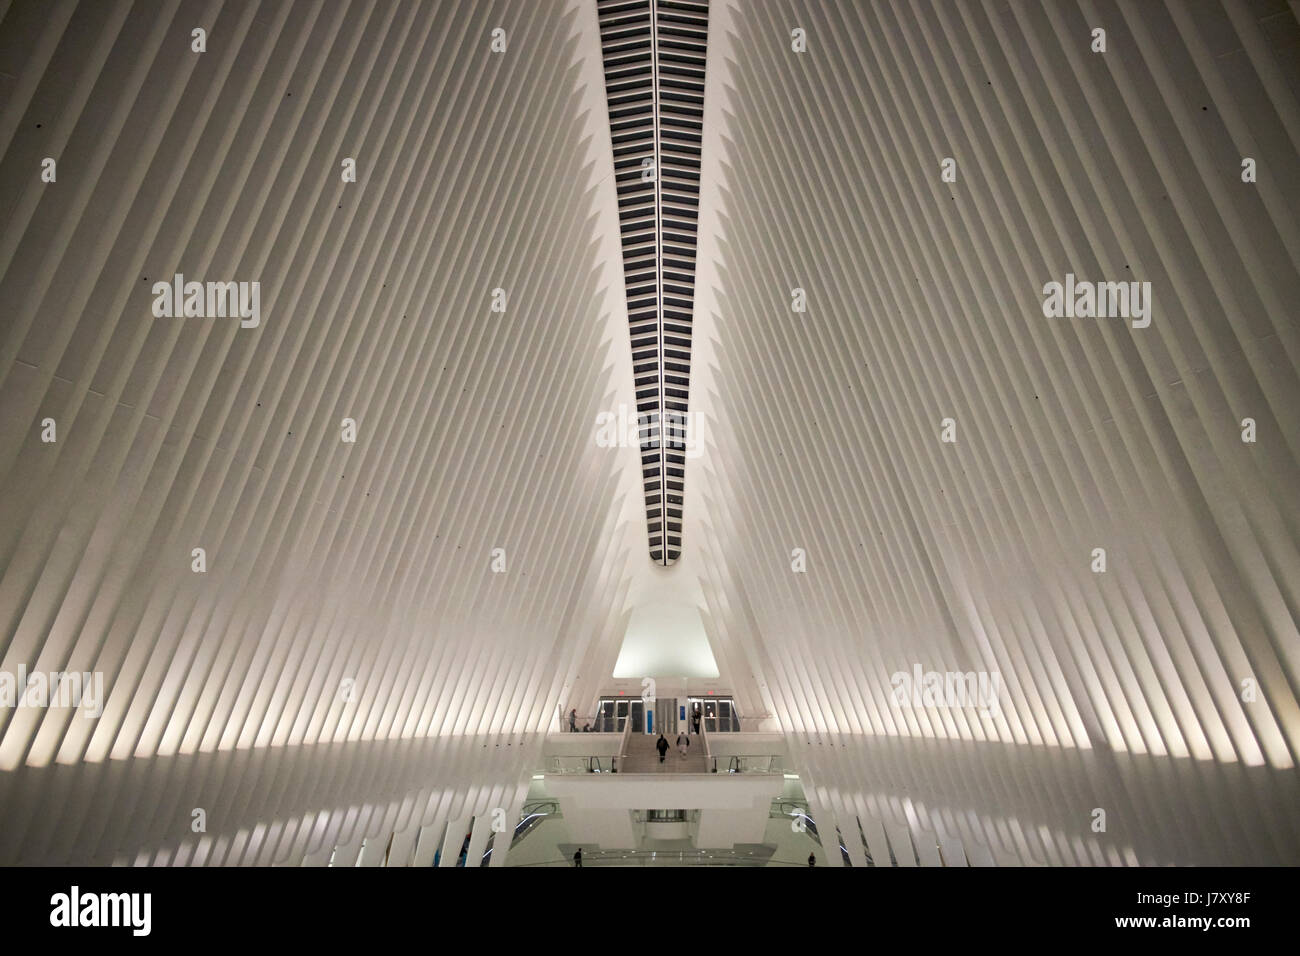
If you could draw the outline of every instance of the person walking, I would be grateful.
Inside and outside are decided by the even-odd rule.
[[[808,867],[815,867],[816,863],[815,853],[810,853],[808,860]]]
[[[655,746],[659,753],[659,762],[664,763],[666,753],[669,748],[669,744],[661,732]]]
[[[569,726],[570,732],[576,732],[576,708],[570,711],[569,716]]]
[[[690,743],[689,737],[683,729],[679,734],[676,741],[680,756],[684,759],[687,755],[687,749]]]
[[[697,735],[700,733],[701,713],[699,705],[697,704],[694,709],[692,715],[693,732]]]
[[[582,852],[580,846],[575,852],[573,856],[573,865],[578,868],[583,867]]]

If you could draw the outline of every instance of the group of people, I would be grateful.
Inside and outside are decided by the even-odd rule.
[[[666,754],[670,746],[665,736],[661,732],[655,746],[659,753],[659,758],[661,764],[665,761]],[[686,756],[690,742],[689,736],[683,731],[677,735],[676,744],[682,757]]]
[[[571,710],[568,716],[569,728],[570,732],[578,732],[576,725],[577,715],[576,708]],[[589,721],[582,727],[581,732],[596,732],[596,728],[593,728]]]
[[[681,758],[686,756],[691,742],[688,734],[683,729],[676,738],[676,744]],[[664,762],[670,745],[662,732],[661,732],[655,745],[660,757],[660,763]],[[693,733],[698,735],[702,716],[698,704],[692,713],[691,722]]]

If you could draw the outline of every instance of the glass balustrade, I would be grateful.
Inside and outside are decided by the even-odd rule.
[[[783,763],[780,754],[759,754],[757,755],[716,755],[711,757],[710,770],[715,773],[764,774],[783,772]]]

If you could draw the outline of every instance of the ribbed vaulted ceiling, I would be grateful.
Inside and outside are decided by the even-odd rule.
[[[852,862],[1111,864],[1294,862],[1299,852],[1300,437],[1299,24],[1287,2],[716,2],[709,5],[698,180],[693,151],[660,151],[657,214],[621,166],[645,144],[638,86],[619,129],[607,18],[647,2],[0,2],[0,673],[101,672],[104,712],[95,720],[65,707],[0,707],[0,863],[423,863],[451,864],[473,817],[470,860],[487,847],[491,810],[516,811],[561,707],[583,707],[606,688],[637,601],[699,607],[725,690],[782,731],[822,834],[841,836]],[[596,423],[623,405],[684,408],[686,381],[671,336],[686,337],[699,457],[648,463],[637,447],[605,447]],[[1044,316],[1044,287],[1066,280],[1151,283],[1151,321]],[[259,282],[260,318],[155,316],[155,282]],[[896,675],[916,670],[997,675],[996,709],[896,699]],[[670,494],[656,520],[649,469]],[[693,144],[693,112],[673,133]]]
[[[1285,3],[762,3],[731,8],[720,152],[704,174],[720,178],[719,212],[701,230],[716,239],[717,276],[696,333],[714,341],[695,378],[713,442],[702,457],[700,530],[715,643],[744,648],[760,685],[748,712],[770,711],[787,731],[817,798],[860,863],[859,827],[879,862],[899,832],[928,860],[1058,863],[1294,862],[1300,846],[1297,781],[1300,575],[1300,428],[1299,232],[1297,19]],[[1150,281],[1154,304],[1149,328],[1121,319],[1045,318],[1043,286],[1070,273],[1087,280]],[[897,705],[893,675],[921,670],[998,674],[1005,689],[999,712],[981,717],[975,708]],[[1242,182],[1242,157],[1256,159],[1258,182]],[[1095,27],[1107,30],[1106,53],[1091,52]],[[1243,418],[1256,421],[1257,442],[1243,443]],[[805,290],[806,313],[792,311],[792,289]],[[956,182],[942,181],[943,159],[955,158]],[[792,50],[792,30],[805,30],[807,52]],[[1093,832],[1095,808],[1106,810],[1106,832]]]
[[[428,827],[509,801],[538,759],[537,740],[585,656],[612,670],[624,580],[622,454],[593,444],[593,422],[626,386],[626,333],[614,285],[599,257],[606,159],[584,127],[601,91],[582,76],[582,10],[553,3],[17,3],[2,11],[0,71],[5,76],[0,197],[3,212],[0,488],[0,655],[3,671],[102,671],[107,702],[97,721],[60,709],[0,709],[0,859],[30,861],[150,859],[215,863],[294,861],[397,828]],[[261,281],[260,325],[243,329],[236,318],[153,318],[153,283],[179,273],[188,280]],[[207,836],[191,832],[192,808],[207,811]],[[42,157],[57,159],[56,182],[41,181]],[[207,29],[206,53],[192,52],[192,29]],[[192,548],[206,549],[206,573],[193,571]],[[42,442],[44,418],[55,419],[57,442]],[[506,52],[492,52],[495,28],[505,30]],[[356,183],[342,178],[347,158],[356,160]]]

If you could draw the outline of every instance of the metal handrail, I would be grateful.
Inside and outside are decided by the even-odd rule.
[[[525,802],[521,808],[521,818],[512,831],[510,847],[512,848],[528,835],[534,828],[547,818],[561,816],[559,801],[552,799]],[[495,846],[495,841],[498,834],[494,834],[494,838],[481,857],[480,867],[488,865]]]
[[[763,753],[759,754],[727,754],[714,757],[710,754],[710,772],[718,773],[717,760],[724,759],[728,761],[724,772],[733,773],[768,773],[773,774],[783,772],[780,763],[782,755],[778,753]],[[743,762],[749,760],[768,760],[768,766],[766,770],[747,771]]]
[[[808,805],[794,801],[783,801],[774,802],[774,806],[769,814],[769,818],[802,818],[805,822],[805,826],[802,832],[809,836],[816,844],[821,845],[820,837],[816,823],[810,814]],[[836,826],[836,843],[840,849],[842,861],[851,866],[852,861],[840,830]],[[869,865],[875,866],[868,851],[866,857]]]
[[[526,815],[516,826],[512,834],[511,843],[512,848],[532,831],[535,827],[548,818],[559,815],[557,803],[555,813],[542,813],[534,812]]]
[[[533,814],[537,814],[543,811],[547,813],[558,814],[560,811],[560,806],[558,800],[551,798],[547,798],[526,802],[521,806],[521,820],[526,816]]]
[[[561,732],[582,732],[582,725],[586,724],[594,726],[597,722],[599,718],[600,714],[586,715],[580,714],[575,717],[575,726],[573,731],[570,731],[568,712],[561,708],[559,725]]]
[[[616,766],[617,756],[610,754],[554,754],[549,757],[545,772],[554,775],[568,775],[582,773],[618,773]]]

